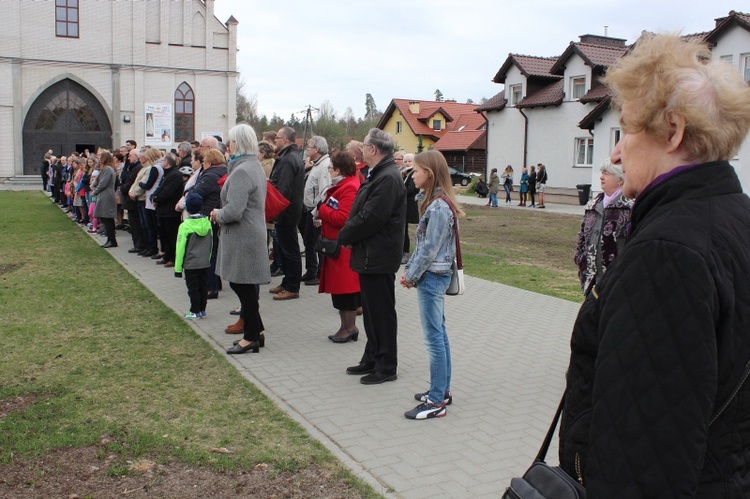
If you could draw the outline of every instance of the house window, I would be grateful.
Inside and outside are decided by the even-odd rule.
[[[510,86],[510,90],[509,91],[511,106],[515,106],[523,99],[522,92],[522,85],[518,84],[519,85],[514,85]]]
[[[79,38],[79,0],[55,0],[56,37],[64,37]]]
[[[590,138],[577,138],[575,147],[576,155],[575,161],[577,166],[591,166],[593,163],[593,138]]]
[[[750,82],[750,54],[744,54],[740,57],[743,63],[743,73],[744,81],[749,82]]]
[[[174,96],[175,120],[175,131],[174,140],[177,142],[189,141],[194,140],[195,136],[194,130],[195,114],[195,103],[194,94],[191,88],[187,83],[183,82],[176,90]]]
[[[571,77],[571,96],[572,100],[578,100],[583,97],[585,93],[586,81],[585,77],[580,76],[578,77]]]
[[[442,128],[442,120],[436,119],[433,120],[433,125],[432,127],[434,131],[440,131]]]
[[[396,132],[397,134],[401,134],[403,130],[402,129],[402,123],[401,121],[397,121],[396,124]]]
[[[621,129],[619,128],[612,128],[611,131],[611,143],[610,152],[613,151],[618,142],[620,141],[621,137]]]

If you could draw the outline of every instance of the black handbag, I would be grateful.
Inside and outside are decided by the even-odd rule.
[[[317,240],[315,244],[315,251],[322,254],[327,257],[335,259],[339,256],[340,247],[338,239],[333,240],[325,238],[324,239],[321,235]]]
[[[524,473],[523,477],[512,478],[510,486],[506,490],[502,499],[586,499],[586,489],[561,468],[547,465],[544,461],[563,408],[564,398],[563,397],[540,450],[530,468]]]

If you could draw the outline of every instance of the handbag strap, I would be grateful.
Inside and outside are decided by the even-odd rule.
[[[458,269],[463,269],[462,258],[461,254],[460,237],[458,227],[457,215],[454,207],[450,201],[446,196],[440,196],[440,199],[444,200],[448,205],[453,215],[454,219],[454,231],[456,242],[456,260]]]
[[[537,455],[534,460],[534,462],[545,462],[546,455],[549,449],[551,442],[562,412],[565,398],[563,394],[557,410],[550,427],[547,433],[540,449]]]

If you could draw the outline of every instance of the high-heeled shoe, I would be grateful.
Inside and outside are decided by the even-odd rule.
[[[258,342],[260,347],[263,348],[265,345],[265,337],[263,333],[261,333]],[[241,340],[236,340],[233,342],[233,346],[234,346],[238,345]]]
[[[336,343],[345,343],[351,341],[356,342],[358,339],[359,331],[355,328],[354,332],[347,336],[338,336],[334,335],[328,338],[333,342]]]
[[[226,351],[227,354],[242,354],[250,351],[253,353],[258,353],[260,346],[259,341],[254,341],[249,343],[245,346],[240,346],[239,343]]]

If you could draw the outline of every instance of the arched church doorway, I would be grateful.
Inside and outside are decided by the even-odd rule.
[[[27,175],[39,174],[45,153],[50,150],[57,156],[66,155],[74,151],[82,152],[87,148],[94,153],[97,147],[112,148],[112,128],[105,109],[92,93],[73,80],[65,79],[52,85],[39,95],[32,105],[25,119],[23,129],[23,173]]]

